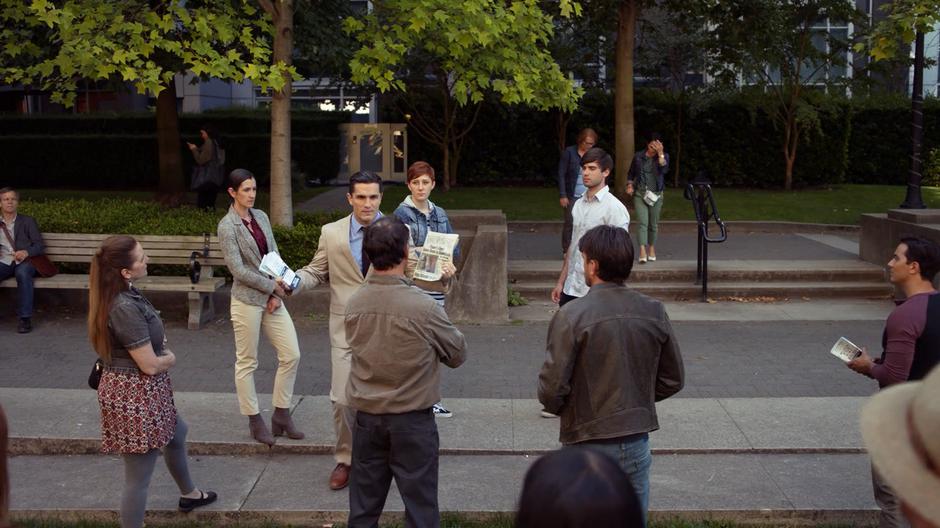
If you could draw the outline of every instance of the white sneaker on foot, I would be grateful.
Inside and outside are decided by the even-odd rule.
[[[432,406],[433,413],[435,417],[442,418],[448,418],[453,416],[452,412],[444,407],[441,403],[437,403]]]
[[[540,412],[541,417],[546,418],[558,418],[558,415],[551,413],[544,409],[543,408]]]

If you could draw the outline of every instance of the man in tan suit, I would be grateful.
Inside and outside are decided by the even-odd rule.
[[[331,289],[329,330],[331,343],[331,359],[332,369],[330,398],[333,403],[334,425],[337,439],[334,454],[337,464],[330,476],[330,488],[336,490],[344,488],[348,483],[351,461],[353,412],[349,409],[346,397],[346,390],[350,369],[351,351],[347,341],[344,323],[347,302],[354,292],[363,284],[369,268],[369,261],[362,251],[363,230],[383,215],[379,210],[382,196],[381,177],[369,171],[359,171],[350,178],[347,198],[353,210],[351,215],[322,227],[317,250],[311,262],[297,272],[301,279],[297,292],[307,290],[328,281]]]

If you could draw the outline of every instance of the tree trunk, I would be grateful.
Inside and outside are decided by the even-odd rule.
[[[271,111],[270,206],[270,217],[274,225],[293,226],[291,175],[291,105],[292,83],[288,74],[284,88],[272,94]],[[275,31],[273,50],[273,60],[275,64],[282,62],[289,67],[292,63],[293,39],[293,0],[278,0],[272,16]]]
[[[915,47],[914,76],[912,90],[912,107],[911,130],[912,145],[911,160],[905,201],[900,206],[901,208],[922,209],[926,207],[923,201],[921,192],[922,172],[922,164],[921,153],[923,137],[923,81],[924,59],[924,33],[920,31],[916,32]]]
[[[673,159],[674,163],[672,163],[674,172],[674,187],[678,188],[679,186],[681,162],[682,142],[683,119],[684,111],[684,100],[681,96],[678,98],[677,109],[677,122],[675,138],[675,147]]]
[[[181,143],[178,124],[178,118],[176,88],[175,80],[171,80],[157,97],[156,112],[156,119],[158,150],[159,182],[157,199],[162,203],[169,206],[178,206],[182,202],[185,191],[188,187],[183,175],[181,153]]]
[[[555,119],[557,144],[559,154],[563,153],[567,145],[567,127],[571,117],[571,114],[560,109],[555,111],[556,121]]]
[[[441,179],[443,186],[443,191],[445,192],[449,191],[452,185],[450,170],[450,151],[449,144],[446,142],[439,145],[442,156],[442,166],[443,176]]]
[[[636,24],[639,9],[638,0],[621,0],[619,7],[619,19],[616,46],[615,77],[615,178],[614,193],[623,200],[626,196],[627,174],[633,157],[635,144],[634,121],[633,58]]]

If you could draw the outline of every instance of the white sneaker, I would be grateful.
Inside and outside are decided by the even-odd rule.
[[[437,403],[432,406],[433,413],[435,417],[442,418],[449,418],[453,416],[452,412],[444,407],[441,403]]]
[[[555,414],[551,413],[544,409],[543,408],[540,412],[541,417],[546,418],[558,418],[559,416]]]
[[[647,257],[645,256],[640,256],[638,260],[640,264],[645,264],[647,261]]]

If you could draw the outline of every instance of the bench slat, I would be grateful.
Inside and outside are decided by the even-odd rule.
[[[192,284],[187,277],[161,277],[148,277],[135,281],[134,285],[141,291],[169,291],[213,293],[225,285],[225,279],[221,277],[202,278],[198,284]],[[36,277],[34,284],[35,288],[66,289],[89,289],[89,275],[71,274],[60,274],[49,278]],[[14,277],[0,282],[0,287],[17,287]]]

